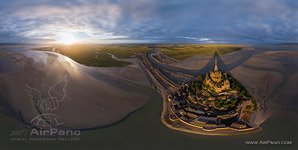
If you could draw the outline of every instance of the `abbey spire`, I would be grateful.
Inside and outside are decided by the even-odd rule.
[[[214,71],[218,71],[217,60],[218,59],[215,59],[214,66]]]

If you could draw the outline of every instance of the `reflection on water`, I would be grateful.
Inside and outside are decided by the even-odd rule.
[[[35,63],[46,65],[50,65],[54,63],[54,61],[56,61],[62,64],[65,64],[70,66],[73,71],[78,71],[78,67],[82,67],[84,66],[74,61],[68,57],[66,56],[62,56],[61,54],[50,52],[43,52],[30,50],[28,51],[24,51],[23,54],[27,57],[34,60],[34,64]],[[65,62],[67,63],[64,63]]]
[[[298,113],[281,113],[268,120],[262,125],[263,130],[255,134],[236,136],[213,136],[195,135],[172,130],[163,125],[160,120],[160,115],[162,107],[162,100],[156,92],[150,103],[145,107],[132,115],[124,121],[112,126],[91,131],[84,132],[81,139],[81,143],[75,143],[80,148],[80,144],[87,143],[91,147],[96,147],[105,149],[168,149],[175,150],[188,148],[193,149],[227,149],[231,150],[238,149],[279,149],[283,147],[293,148],[295,145],[288,146],[272,145],[274,146],[264,145],[246,145],[244,141],[249,140],[290,140],[296,143],[298,139],[298,135],[297,132],[291,132],[297,130],[298,122],[293,120]],[[113,144],[116,140],[118,144]]]
[[[47,64],[47,60],[48,56],[46,53],[35,51],[26,51],[22,53],[25,55],[25,56],[34,60],[34,63],[42,63],[43,65]]]
[[[294,150],[297,145],[298,136],[297,131],[298,122],[296,118],[297,113],[282,113],[274,116],[262,125],[263,131],[254,134],[235,136],[213,136],[195,135],[172,130],[163,125],[160,120],[160,115],[162,107],[162,101],[159,95],[155,92],[151,91],[153,96],[149,104],[148,104],[143,108],[136,112],[117,124],[92,130],[83,131],[79,142],[60,142],[56,144],[52,144],[52,142],[24,143],[15,143],[9,147],[26,149],[33,148],[38,148],[43,149],[47,148],[56,149],[74,149],[72,148],[81,149],[103,149],[116,150],[120,149],[127,150],[140,150],[163,149],[175,150],[192,149],[207,149],[214,150],[218,149],[239,150],[250,150],[252,149],[257,150],[272,149],[276,150],[285,149]],[[293,145],[246,145],[245,142],[249,140],[287,140],[292,141]]]
[[[262,125],[262,131],[255,134],[236,136],[230,136],[226,137],[218,136],[211,136],[195,135],[172,130],[163,125],[160,120],[160,116],[162,108],[162,98],[153,90],[147,92],[150,92],[152,96],[151,100],[147,105],[118,123],[97,129],[84,131],[80,137],[82,139],[78,142],[58,142],[54,144],[51,142],[13,143],[8,141],[7,136],[5,139],[1,138],[1,145],[6,142],[6,147],[11,147],[21,149],[75,149],[128,149],[126,150],[137,149],[143,150],[150,149],[168,149],[172,150],[193,149],[227,149],[231,150],[248,149],[295,149],[297,146],[298,135],[297,131],[298,123],[297,118],[298,112],[285,112],[288,110],[283,110],[277,113],[263,124]],[[292,141],[293,145],[246,145],[244,142],[248,140],[287,140]],[[26,52],[28,57],[33,58],[34,62],[51,63],[51,61],[48,56],[51,53],[43,54],[39,54],[42,52]],[[76,71],[85,68],[67,57],[61,57],[57,54],[59,61],[67,61],[72,67],[77,67]],[[6,129],[2,127],[0,131]],[[10,124],[9,120],[6,124]]]

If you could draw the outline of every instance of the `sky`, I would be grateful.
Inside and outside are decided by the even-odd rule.
[[[298,43],[298,0],[0,0],[0,43],[58,43],[66,39],[72,38],[76,42],[113,43]]]

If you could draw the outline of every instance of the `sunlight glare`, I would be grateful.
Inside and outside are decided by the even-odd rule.
[[[64,32],[66,33],[62,33],[59,35],[59,39],[57,40],[58,42],[63,44],[66,45],[70,45],[75,43],[79,41],[78,40],[72,33]]]

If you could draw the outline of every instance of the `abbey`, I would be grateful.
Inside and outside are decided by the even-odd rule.
[[[176,118],[187,125],[193,126],[207,130],[221,129],[225,130],[232,129],[241,131],[242,130],[253,129],[253,125],[249,124],[252,112],[255,110],[256,106],[253,98],[243,86],[228,73],[218,67],[220,58],[216,52],[213,58],[213,67],[205,74],[200,74],[192,81],[183,85],[176,91],[175,91],[167,97],[171,104],[170,110],[171,109],[173,113],[172,118]]]

